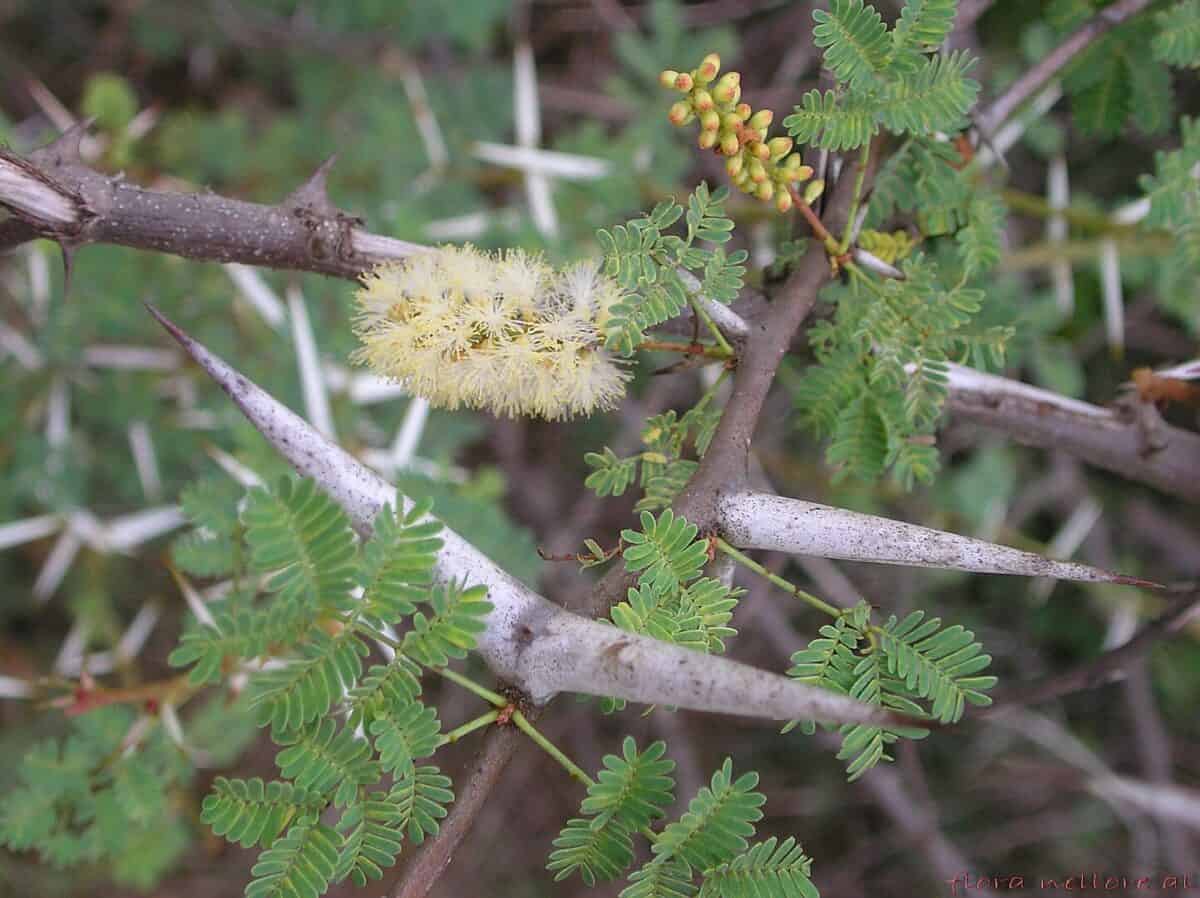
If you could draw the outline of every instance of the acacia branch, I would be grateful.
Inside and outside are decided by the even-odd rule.
[[[711,443],[696,474],[674,504],[674,510],[705,530],[716,523],[716,499],[722,492],[742,488],[748,480],[748,452],[761,411],[780,364],[796,334],[815,305],[819,291],[832,279],[833,271],[825,247],[815,238],[762,317],[750,322],[727,405]],[[882,138],[877,138],[860,182],[860,162],[848,164],[832,192],[822,223],[827,232],[840,233],[847,223],[857,182],[868,190],[881,154]]]
[[[425,247],[364,231],[360,220],[335,208],[326,195],[326,177],[334,159],[325,162],[306,183],[275,207],[237,200],[206,192],[186,193],[150,190],[93,170],[80,159],[79,143],[87,124],[82,122],[50,144],[23,157],[0,147],[0,204],[16,217],[0,224],[0,251],[37,237],[52,239],[68,250],[91,243],[110,243],[202,260],[320,273],[354,280],[378,262],[409,256]]]
[[[950,365],[946,407],[956,416],[1003,432],[1019,442],[1041,448],[1064,451],[1088,463],[1135,481],[1143,482],[1190,501],[1200,501],[1200,435],[1165,424],[1153,412],[1153,407],[1134,402],[1122,410],[1099,407],[1002,377],[986,374],[963,366]]]
[[[514,685],[540,707],[561,692],[622,698],[629,701],[780,720],[796,719],[913,725],[910,718],[726,658],[716,657],[619,629],[564,610],[514,578],[447,527],[442,532],[443,545],[435,560],[434,578],[439,583],[460,582],[487,587],[492,610],[476,643],[479,654],[499,678]],[[387,505],[400,504],[408,512],[413,503],[395,488],[151,308],[152,313],[185,350],[230,397],[261,434],[303,476],[312,478],[345,512],[359,534],[370,534],[377,514]]]
[[[523,735],[513,725],[489,729],[484,744],[473,763],[466,783],[459,792],[434,837],[427,840],[405,869],[393,892],[394,898],[425,898],[452,861],[454,854],[470,830],[494,789],[499,785],[503,774],[514,754],[523,742]]]
[[[1077,692],[1095,688],[1108,682],[1121,671],[1145,655],[1154,645],[1180,631],[1200,615],[1200,593],[1179,598],[1170,609],[1146,625],[1126,642],[1065,673],[1054,675],[1037,682],[1013,687],[996,693],[993,707],[976,712],[979,717],[1006,713],[1014,708],[1043,703]]]
[[[988,107],[974,118],[982,135],[990,136],[1026,101],[1039,91],[1080,53],[1086,49],[1100,37],[1150,5],[1151,0],[1120,0],[1100,11],[1028,70]]]

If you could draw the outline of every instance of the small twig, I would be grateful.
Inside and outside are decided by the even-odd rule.
[[[728,555],[747,568],[775,585],[819,610],[835,618],[841,617],[842,613],[840,609],[803,590],[781,577],[775,574],[734,547],[721,538],[716,538],[714,542],[717,549]]]
[[[734,356],[734,351],[701,303],[697,301],[696,296],[689,296],[689,302],[693,309],[696,316],[708,329],[727,359]]]
[[[734,353],[726,342],[724,347],[701,343],[659,339],[657,340],[645,340],[636,347],[644,351],[652,351],[673,352],[691,356],[700,356],[724,361],[733,357]]]
[[[456,742],[470,733],[496,722],[502,713],[500,709],[494,709],[465,723],[454,729],[443,734],[439,739],[439,746]]]
[[[1200,613],[1200,594],[1194,593],[1181,599],[1168,611],[1141,629],[1132,639],[1084,664],[1062,674],[1055,675],[1039,682],[1002,691],[997,695],[993,706],[976,714],[986,716],[1003,713],[1009,709],[1047,702],[1072,693],[1094,688],[1108,682],[1112,676],[1140,657],[1156,643],[1178,632]]]
[[[498,708],[504,708],[510,701],[503,696],[476,683],[469,678],[449,668],[442,667],[440,668],[431,668],[435,673],[447,680],[469,691]]]
[[[393,892],[393,898],[426,898],[452,860],[456,851],[480,815],[517,749],[523,742],[523,735],[512,727],[492,727],[487,733],[483,747],[472,766],[471,771],[435,836],[427,840],[408,866]]]
[[[1103,35],[1150,5],[1151,0],[1119,0],[1098,13],[1028,70],[986,109],[975,117],[978,131],[985,135],[991,135],[1027,100],[1043,87],[1078,55]]]
[[[855,177],[852,198],[842,238],[838,247],[839,255],[845,255],[849,250],[854,234],[854,229],[857,223],[859,207],[861,202],[865,179],[870,159],[871,143],[868,141],[862,145],[859,158],[859,163]]]
[[[511,716],[512,723],[535,743],[540,748],[558,763],[574,778],[587,787],[595,784],[590,776],[577,765],[535,727],[532,722],[518,709]]]

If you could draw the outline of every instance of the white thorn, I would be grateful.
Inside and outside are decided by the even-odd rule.
[[[51,383],[46,411],[46,440],[52,450],[60,450],[67,444],[70,434],[70,394],[68,382],[62,375],[55,375]]]
[[[542,149],[522,147],[486,142],[477,142],[472,146],[473,155],[480,160],[499,166],[517,169],[529,173],[538,173],[567,180],[597,180],[609,175],[613,167],[612,162],[600,158]]]
[[[246,489],[251,489],[263,486],[264,482],[258,474],[228,453],[216,447],[208,447],[207,452],[224,472]]]
[[[410,401],[401,424],[391,448],[390,459],[392,466],[397,469],[404,468],[412,461],[422,436],[428,416],[429,406],[428,401],[420,397],[413,397]]]
[[[133,371],[158,371],[162,372],[178,370],[180,363],[180,356],[175,350],[129,345],[105,344],[96,344],[84,348],[82,357],[85,365],[98,368]]]
[[[0,320],[0,350],[6,351],[13,356],[19,365],[27,370],[33,371],[40,370],[44,365],[44,359],[39,349],[23,335],[5,323]]]
[[[110,520],[104,530],[104,540],[110,551],[126,553],[131,551],[138,546],[183,526],[188,521],[179,506],[169,505],[148,508]]]
[[[160,501],[162,496],[162,484],[154,444],[148,427],[145,421],[139,420],[131,423],[128,429],[128,438],[136,469],[143,493],[148,500],[154,502]]]
[[[260,273],[254,268],[236,263],[224,264],[225,271],[245,299],[272,328],[281,329],[285,319],[285,313],[283,305],[276,293],[272,290]]]
[[[54,594],[70,567],[82,544],[73,527],[69,524],[62,532],[45,560],[32,588],[33,595],[39,604],[45,602]]]
[[[56,515],[44,515],[11,522],[0,526],[0,550],[17,546],[43,538],[56,532],[62,527],[62,520]]]
[[[287,290],[287,301],[305,408],[310,422],[324,436],[336,440],[336,433],[320,363],[318,350],[310,323],[304,298],[299,289],[293,285]]]
[[[147,602],[139,610],[119,640],[116,649],[116,657],[122,661],[128,661],[136,658],[159,619],[161,612],[157,605]]]
[[[24,680],[5,675],[0,675],[0,698],[19,699],[25,699],[31,697],[33,693],[32,685]]]

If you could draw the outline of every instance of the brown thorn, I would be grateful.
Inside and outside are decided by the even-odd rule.
[[[335,152],[322,162],[308,179],[285,198],[283,205],[299,209],[311,209],[323,215],[332,217],[340,214],[328,197],[327,175],[338,159]]]
[[[96,120],[93,115],[77,121],[48,144],[31,152],[28,157],[33,161],[58,167],[69,164],[82,164],[81,143],[89,128]]]

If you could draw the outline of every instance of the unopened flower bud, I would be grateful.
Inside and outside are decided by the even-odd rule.
[[[685,124],[691,114],[691,110],[686,102],[680,101],[673,104],[669,109],[668,117],[672,124],[679,126]]]
[[[675,81],[674,85],[677,90],[684,91],[690,91],[694,85],[694,81],[691,75],[687,73],[679,73]]]
[[[740,152],[735,155],[730,153],[725,165],[726,169],[731,178],[736,179],[742,173],[744,164],[744,157]]]
[[[780,159],[786,155],[793,147],[793,142],[791,138],[782,136],[770,139],[767,144],[770,151],[770,157],[773,159]]]
[[[741,120],[734,112],[726,113],[721,116],[721,128],[725,131],[737,131],[741,125]]]
[[[743,122],[749,119],[752,113],[752,108],[747,103],[738,103],[734,111]]]
[[[700,113],[699,118],[701,128],[705,131],[715,133],[719,131],[720,125],[720,116],[713,108]]]
[[[755,194],[760,200],[767,201],[771,200],[775,194],[774,185],[769,181],[763,181],[756,189]]]
[[[793,169],[789,174],[789,178],[794,181],[805,181],[812,177],[814,170],[811,166],[805,165],[800,165]]]
[[[747,166],[747,170],[750,178],[754,183],[759,184],[765,182],[767,178],[766,172],[760,161],[756,158],[751,158]]]
[[[762,109],[752,115],[749,120],[748,125],[753,128],[765,132],[773,120],[773,111],[769,109]]]
[[[740,143],[736,133],[730,132],[725,132],[721,137],[720,143],[721,151],[724,155],[732,157],[739,153],[740,147]]]
[[[710,149],[716,144],[717,138],[717,132],[714,128],[713,130],[702,130],[699,135],[698,140],[698,146],[702,149]]]
[[[771,158],[771,152],[769,147],[767,144],[760,142],[756,142],[753,146],[753,151],[756,157],[765,162]]]
[[[696,73],[697,80],[704,85],[715,79],[720,69],[720,57],[715,53],[709,53],[703,60]]]
[[[712,95],[706,90],[702,88],[694,90],[692,97],[693,105],[697,112],[704,112],[713,109],[714,105],[714,101]]]
[[[783,190],[776,196],[775,203],[777,210],[781,213],[787,213],[793,208],[793,200],[790,192]]]
[[[665,88],[672,88],[676,87],[676,81],[679,76],[678,72],[671,70],[665,70],[660,73],[659,80],[661,85]]]
[[[805,190],[803,195],[804,201],[808,206],[814,203],[823,193],[826,184],[822,178],[809,183]]]
[[[740,93],[740,74],[736,72],[729,72],[720,78],[712,90],[714,98],[719,102],[726,104],[736,102],[736,94]]]

